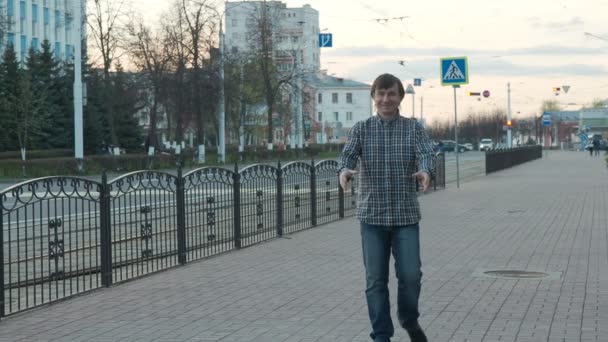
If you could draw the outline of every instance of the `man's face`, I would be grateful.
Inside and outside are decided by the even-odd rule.
[[[398,108],[403,98],[399,95],[399,89],[397,84],[395,84],[389,88],[381,89],[376,89],[374,95],[374,103],[379,114],[381,114],[384,116],[391,116],[397,113]]]

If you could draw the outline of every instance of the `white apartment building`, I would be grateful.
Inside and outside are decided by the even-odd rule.
[[[295,62],[305,71],[314,72],[318,71],[320,67],[320,51],[318,39],[319,31],[319,12],[308,5],[297,8],[288,8],[286,4],[279,1],[266,1],[265,3],[268,7],[268,16],[273,24],[273,35],[272,40],[275,60],[279,63],[279,67],[286,67]],[[227,53],[247,53],[256,42],[254,38],[259,29],[260,12],[264,2],[260,1],[240,1],[238,2],[226,2],[225,47]],[[298,58],[294,62],[294,56]]]
[[[327,143],[345,142],[349,131],[356,122],[369,118],[373,113],[372,100],[370,95],[371,85],[337,77],[329,76],[321,72],[306,79],[304,87],[303,116],[312,122],[308,142]]]
[[[0,22],[5,23],[6,34],[0,40],[0,53],[10,43],[13,47],[19,61],[25,62],[30,47],[39,49],[45,39],[49,41],[53,52],[57,59],[68,61],[72,60],[73,56],[77,29],[73,21],[74,11],[80,5],[83,12],[82,18],[86,18],[86,0],[0,0]],[[83,25],[83,37],[86,37],[86,25]]]

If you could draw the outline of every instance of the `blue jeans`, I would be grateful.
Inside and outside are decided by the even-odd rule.
[[[403,226],[381,226],[362,223],[361,228],[363,258],[366,274],[366,296],[369,315],[372,327],[371,338],[377,341],[389,341],[394,333],[394,327],[391,319],[388,284],[389,264],[391,250],[395,261],[395,272],[398,280],[397,311],[399,321],[402,327],[416,322],[419,316],[418,305],[422,279],[420,252],[419,231],[419,224]]]

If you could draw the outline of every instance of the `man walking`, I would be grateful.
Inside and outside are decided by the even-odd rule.
[[[388,285],[389,263],[391,251],[395,260],[395,269],[398,280],[397,313],[399,322],[414,342],[426,342],[427,338],[418,322],[418,303],[421,286],[421,267],[419,233],[420,210],[416,190],[418,181],[423,192],[428,189],[434,166],[434,156],[432,143],[421,125],[414,120],[400,116],[399,107],[405,94],[401,81],[393,75],[383,73],[373,82],[371,93],[376,109],[376,115],[355,124],[350,133],[341,157],[340,174],[340,184],[344,190],[354,174],[359,173],[359,196],[357,216],[361,223],[362,250],[366,276],[366,297],[372,329],[370,336],[376,342],[389,342],[394,333],[394,326],[391,318]],[[359,171],[353,171],[359,163]]]

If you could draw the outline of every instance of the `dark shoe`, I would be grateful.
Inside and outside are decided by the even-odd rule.
[[[419,322],[416,322],[412,324],[404,327],[408,334],[412,342],[428,342],[427,338],[424,332],[418,323]]]
[[[375,341],[373,342],[391,342],[389,338],[377,338],[373,340]]]

